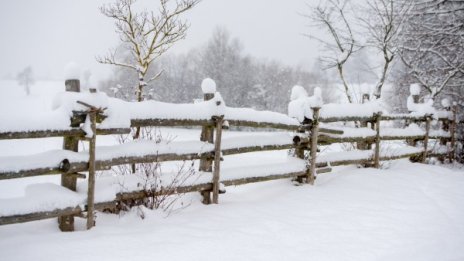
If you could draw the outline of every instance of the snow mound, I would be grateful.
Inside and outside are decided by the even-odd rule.
[[[419,84],[415,83],[413,84],[411,84],[410,87],[410,94],[413,95],[419,95],[421,90],[421,88]]]
[[[451,107],[451,102],[447,99],[445,98],[441,100],[441,105],[445,108]]]
[[[408,111],[410,111],[412,115],[421,116],[428,114],[435,114],[436,110],[433,106],[433,100],[431,99],[424,103],[414,103],[414,100],[412,95],[410,95],[407,100],[407,105]]]
[[[65,79],[80,79],[81,70],[79,65],[77,63],[73,62],[69,62],[65,67],[64,71],[64,75]]]
[[[313,96],[309,97],[306,91],[303,87],[297,85],[292,88],[291,97],[291,101],[288,106],[288,115],[293,118],[296,118],[299,122],[303,122],[305,118],[311,119],[313,116],[313,109],[311,108],[321,107],[323,103],[321,90],[319,87],[315,87]]]
[[[202,81],[201,86],[202,91],[204,94],[215,93],[216,91],[216,85],[215,81],[210,78],[206,78]]]
[[[291,101],[302,98],[307,97],[309,96],[307,92],[304,88],[304,87],[297,85],[296,85],[292,88],[291,93],[291,98],[290,96]]]
[[[344,117],[369,117],[373,116],[373,114],[385,111],[384,107],[385,107],[381,99],[378,99],[362,104],[349,103],[345,104],[333,104],[335,103],[328,104],[324,104],[322,107],[320,116],[321,118]]]

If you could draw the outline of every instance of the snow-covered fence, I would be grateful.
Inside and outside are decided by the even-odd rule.
[[[73,182],[62,182],[63,187],[57,186],[47,187],[46,193],[51,198],[48,204],[34,204],[25,199],[21,201],[11,200],[11,208],[0,209],[0,225],[58,217],[65,226],[60,226],[62,230],[73,230],[72,218],[87,213],[88,227],[92,226],[93,210],[119,209],[120,203],[165,194],[194,192],[201,192],[205,203],[217,203],[221,185],[228,186],[285,178],[293,178],[313,184],[317,174],[330,172],[333,165],[362,164],[378,167],[380,161],[408,157],[449,155],[449,151],[432,151],[426,155],[427,148],[405,147],[394,150],[382,150],[381,141],[440,139],[444,141],[452,140],[453,134],[448,131],[425,131],[414,124],[402,129],[381,127],[380,121],[402,120],[411,123],[430,122],[430,115],[405,114],[401,115],[381,114],[377,107],[369,103],[361,105],[319,104],[317,97],[307,103],[303,100],[292,103],[297,110],[303,108],[304,116],[295,118],[279,113],[242,108],[227,107],[219,94],[208,81],[203,88],[205,101],[194,104],[172,104],[154,101],[134,103],[109,98],[101,93],[63,93],[57,103],[57,108],[64,116],[48,115],[36,121],[3,121],[9,123],[0,127],[0,139],[34,138],[63,136],[66,143],[71,140],[74,145],[66,145],[64,150],[51,151],[35,155],[16,157],[0,157],[0,179],[6,179],[58,174]],[[75,179],[88,176],[80,173],[96,170],[106,170],[116,165],[186,160],[200,160],[200,171],[197,176],[174,190],[159,190],[147,192],[134,185],[124,192],[108,186],[103,188],[105,182],[98,180],[76,189]],[[97,147],[92,151],[78,151],[75,142],[83,139],[94,142],[98,135],[129,133],[131,127],[144,127],[148,126],[197,126],[202,128],[202,133],[199,141],[161,142],[140,140],[118,145]],[[241,169],[229,169],[219,168],[223,156],[252,152],[284,149],[295,149],[297,157],[289,157],[287,161]],[[317,146],[344,142],[363,142],[376,144],[374,151],[368,150],[317,154]],[[236,126],[282,130],[287,132],[274,132],[267,135],[253,133],[236,137],[222,137],[222,131],[229,126]],[[330,124],[340,122],[361,121],[371,124],[371,128],[351,128],[334,126]],[[95,114],[95,122],[101,123],[91,129],[93,120],[89,122],[88,109],[79,104],[88,104],[106,111]],[[433,115],[439,121],[449,121],[453,127],[457,121],[448,114]],[[310,151],[310,157],[305,156],[305,151]]]

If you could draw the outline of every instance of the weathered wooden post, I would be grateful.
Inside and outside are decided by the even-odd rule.
[[[452,114],[452,118],[450,126],[450,131],[451,139],[450,143],[451,148],[449,156],[449,161],[452,162],[455,160],[456,156],[456,141],[457,121],[457,109],[458,111],[457,103],[453,103],[452,110],[451,108]]]
[[[216,86],[215,82],[211,79],[208,78],[203,80],[201,86],[204,97],[204,101],[212,100],[216,91]],[[214,140],[214,127],[210,124],[209,124],[202,126],[200,141],[207,142],[213,144]],[[199,171],[206,172],[212,172],[213,160],[212,158],[201,158],[199,165]],[[211,204],[211,191],[202,191],[201,193],[203,198],[202,201],[205,204]]]
[[[89,141],[89,160],[88,183],[88,189],[87,210],[87,229],[91,228],[95,225],[94,214],[94,206],[95,184],[95,171],[96,135],[96,117],[97,111],[93,107],[89,112],[88,117],[90,117],[90,121],[92,133],[92,136]]]
[[[374,167],[378,169],[379,167],[380,169],[380,145],[381,141],[380,132],[380,123],[381,113],[376,113],[375,115],[374,113],[375,123],[375,127],[376,135],[375,142],[374,161]]]
[[[372,149],[371,148],[371,144],[367,142],[363,141],[358,141],[356,145],[357,145],[357,149],[362,150]],[[363,90],[362,101],[363,104],[369,101],[370,100],[370,96],[367,92],[369,91],[367,90]],[[368,126],[368,121],[361,121],[360,123],[360,127],[365,128]],[[374,124],[373,122],[370,124]]]
[[[412,101],[414,104],[418,104],[420,99],[420,86],[417,84],[411,84],[410,89],[410,96],[412,97]],[[413,139],[406,139],[406,142],[411,146],[415,146],[417,145],[417,141]],[[406,128],[411,122],[410,123],[407,119],[406,122]],[[413,111],[409,110],[409,114],[410,113]]]
[[[91,105],[81,101],[76,102],[88,108],[87,115],[90,125],[91,135],[88,133],[86,133],[86,137],[89,142],[89,154],[88,177],[87,210],[87,229],[91,228],[95,225],[94,214],[95,182],[95,173],[96,169],[95,165],[96,155],[96,136],[97,128],[96,130],[97,114],[102,113],[106,108],[97,108]]]
[[[212,183],[213,183],[212,198],[212,203],[217,204],[218,204],[218,199],[220,187],[220,165],[222,153],[221,152],[222,127],[223,125],[224,116],[216,116],[218,117],[214,117],[216,130],[215,144],[214,157],[214,169]]]
[[[425,124],[425,129],[424,144],[424,150],[421,161],[423,163],[427,162],[426,161],[427,156],[428,152],[428,148],[429,138],[430,128],[432,117],[432,115],[425,115],[426,125]]]
[[[308,173],[306,182],[309,184],[314,185],[314,183],[316,176],[316,167],[317,151],[318,137],[319,123],[319,119],[320,107],[314,107],[312,108],[313,112],[313,119],[311,128],[311,132],[310,145],[311,143],[310,152],[310,168]]]
[[[441,120],[441,130],[444,132],[450,132],[450,135],[452,132],[451,128],[452,122],[449,118],[448,118]],[[447,99],[443,99],[441,103],[445,110],[449,112],[452,112],[452,107],[450,103]],[[441,146],[447,146],[447,144],[450,139],[445,137],[446,138],[441,138],[440,137],[439,142]],[[439,161],[443,163],[445,161],[446,157],[447,156],[441,155],[438,158]],[[449,159],[449,154],[448,157]]]
[[[73,191],[76,191],[77,175],[69,174],[71,175],[65,174],[61,174],[61,186],[65,187]],[[74,231],[74,216],[62,216],[58,218],[59,226],[61,231]],[[63,149],[78,152],[79,142],[78,138],[74,137],[64,137],[63,142]],[[69,79],[65,81],[65,90],[68,92],[80,92],[80,81],[77,79]],[[73,125],[72,123],[71,127],[80,127],[77,125]]]

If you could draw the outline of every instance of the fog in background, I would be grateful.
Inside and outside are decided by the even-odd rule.
[[[44,0],[38,1],[28,0],[0,1],[0,33],[2,41],[0,43],[0,78],[14,78],[17,72],[31,64],[37,79],[63,79],[65,65],[71,61],[78,63],[83,70],[89,69],[92,74],[91,81],[95,82],[107,77],[112,70],[112,66],[98,64],[95,60],[95,56],[105,54],[109,48],[117,47],[119,40],[114,30],[113,21],[100,13],[99,6],[112,1],[94,0]],[[214,29],[218,26],[227,28],[233,37],[239,38],[243,45],[245,52],[256,57],[277,60],[291,66],[297,65],[311,69],[317,57],[317,43],[302,35],[308,33],[319,34],[316,29],[308,26],[308,21],[299,14],[308,11],[307,4],[318,0],[252,0],[204,0],[184,17],[191,23],[187,38],[177,44],[167,53],[183,53],[205,43],[210,37]],[[140,5],[156,10],[157,1],[143,0]]]

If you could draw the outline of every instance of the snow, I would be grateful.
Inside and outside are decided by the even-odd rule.
[[[64,71],[64,75],[65,79],[69,80],[72,79],[80,79],[81,69],[79,65],[77,63],[73,62],[68,62],[70,63],[66,64]]]
[[[450,103],[449,99],[445,98],[441,100],[441,105],[445,108],[451,107],[451,101]]]
[[[182,198],[180,207],[190,206],[165,218],[167,213],[140,208],[119,215],[97,213],[97,226],[88,232],[59,233],[55,219],[0,227],[0,251],[4,260],[199,260],[235,260],[239,259],[256,260],[385,260],[462,260],[464,239],[464,190],[464,170],[449,165],[437,166],[410,163],[406,160],[390,161],[387,169],[359,169],[353,166],[334,167],[332,173],[318,176],[315,186],[294,186],[289,179],[227,188],[227,194],[220,194],[220,205],[201,205],[199,193],[190,193]],[[87,180],[79,180],[77,194],[59,186],[59,175],[0,181],[0,216],[75,206],[85,204]],[[218,95],[216,100],[206,103],[178,105],[155,102],[132,104],[107,98],[108,114],[115,126],[136,116],[160,115],[209,119],[213,115],[224,114],[227,119],[262,121],[299,125],[298,121],[280,113],[226,107]],[[1,149],[0,168],[17,170],[25,165],[30,168],[56,166],[64,157],[76,161],[88,161],[87,152],[40,151],[61,148],[62,138],[18,141],[0,141]],[[166,133],[180,136],[171,142],[156,143],[141,141],[116,146],[113,137],[98,137],[97,158],[102,160],[122,156],[140,156],[156,153],[186,153],[212,150],[212,145],[198,141],[199,129],[163,129]],[[227,156],[221,164],[221,180],[305,171],[307,161],[289,157],[287,151],[271,151]],[[0,115],[1,128],[55,128],[53,116],[62,116],[68,126],[70,106],[64,104],[52,112],[49,99],[41,99],[34,85],[31,99],[24,97],[1,96],[0,100],[5,108],[20,107],[14,117],[24,114],[25,126],[15,121],[8,122],[8,116]],[[285,132],[265,133],[252,133],[224,131],[223,149],[250,146],[263,146],[273,144],[290,144],[294,134]],[[116,177],[107,172],[97,177],[97,202],[113,199],[117,192],[139,189],[144,176],[132,175]],[[361,106],[355,105],[323,106],[327,117],[354,115],[369,116],[383,107],[370,104]],[[356,151],[323,152],[318,157],[318,162],[372,157],[372,151]],[[381,155],[386,156],[420,153],[422,148],[386,145],[382,142]],[[411,124],[407,129],[380,128],[391,135],[419,133],[420,128]],[[366,128],[359,129],[340,127],[346,136],[370,136],[374,132]],[[186,185],[211,181],[211,173],[197,173],[186,180]],[[172,177],[179,162],[163,164],[165,185]],[[50,120],[50,126],[32,122],[37,115]],[[76,230],[84,230],[85,220],[76,217]],[[447,146],[435,146],[432,151],[448,151]],[[136,215],[142,211],[146,214],[143,220]],[[26,162],[20,155],[32,154]],[[63,90],[62,81],[55,89]],[[49,86],[38,83],[38,87]]]
[[[307,92],[304,88],[304,87],[297,85],[295,85],[292,89],[291,91],[290,100],[293,101],[298,99],[307,97],[309,96]]]
[[[364,138],[376,136],[376,132],[370,128],[362,128],[344,127],[325,124],[323,124],[319,125],[323,128],[330,128],[330,129],[343,131],[343,134],[336,134],[324,133],[324,135],[332,137],[343,138],[356,137],[362,137]]]
[[[361,95],[362,94],[370,94],[371,92],[371,85],[366,83],[362,83],[360,86]]]
[[[361,104],[352,103],[340,104],[331,103],[329,104],[324,104],[321,109],[320,116],[321,118],[346,117],[372,117],[374,113],[384,112],[384,106],[381,100],[374,100]]]
[[[21,170],[27,170],[39,168],[54,168],[58,166],[62,160],[67,159],[74,162],[84,161],[88,160],[88,156],[74,152],[65,150],[50,150],[52,151],[43,152],[31,155],[23,156],[6,156],[0,157],[0,172],[18,172]]]
[[[421,88],[420,84],[416,83],[412,84],[410,86],[410,95],[420,95]]]
[[[272,132],[270,133],[247,133],[234,137],[228,137],[224,138],[221,142],[221,148],[224,149],[238,148],[254,146],[258,146],[262,147],[268,145],[284,145],[293,144],[293,137],[296,135],[292,133],[284,133]]]
[[[305,118],[312,119],[313,117],[313,112],[312,108],[319,108],[323,105],[322,94],[321,89],[318,87],[314,88],[314,96],[308,97],[306,90],[302,87],[297,85],[292,88],[291,96],[291,100],[288,106],[288,115],[293,118],[296,118],[299,122],[303,122]]]
[[[214,150],[214,145],[196,140],[182,141],[174,141],[170,142],[164,141],[158,143],[154,141],[146,140],[138,140],[118,145],[100,146],[96,146],[96,160],[109,160],[114,158],[127,157],[141,157],[149,155],[175,154],[180,155],[209,152]],[[17,172],[21,170],[27,170],[41,168],[54,168],[58,167],[62,160],[67,159],[72,163],[83,162],[88,161],[88,153],[85,151],[75,152],[64,150],[53,150],[32,155],[22,156],[8,156],[0,157],[0,173],[11,172]],[[290,133],[263,133],[255,134],[241,135],[237,137],[229,137],[225,136],[222,142],[222,148],[227,149],[240,148],[252,146],[281,145],[285,145],[292,144],[293,135]]]
[[[431,130],[429,134],[429,136],[434,137],[451,137],[451,135],[449,131],[445,131],[441,129],[437,129],[439,130]]]
[[[412,96],[409,96],[407,100],[407,107],[410,112],[411,112],[411,115],[419,116],[423,116],[427,114],[429,114],[433,115],[436,111],[436,110],[433,106],[433,100],[431,99],[424,103],[414,103],[414,100]]]
[[[226,194],[220,195],[220,205],[205,206],[199,203],[199,196],[192,194],[183,199],[191,206],[181,211],[176,211],[166,218],[165,214],[141,208],[120,215],[97,213],[97,227],[89,231],[68,233],[58,232],[56,219],[0,227],[0,248],[3,258],[7,260],[137,260],[218,260],[236,260],[245,258],[249,260],[306,260],[310,257],[315,260],[406,260],[410,261],[463,260],[464,227],[463,222],[464,178],[462,170],[397,161],[385,170],[346,168],[338,168],[331,174],[319,175],[315,186],[294,186],[287,180],[275,181],[236,187],[228,187]],[[76,218],[77,230],[84,230],[85,220]],[[143,220],[136,215],[140,210],[146,214]]]
[[[209,94],[217,92],[216,91],[216,85],[215,81],[209,78],[205,78],[202,82],[201,85],[202,92],[205,94]]]
[[[95,93],[85,92],[79,92],[81,93],[73,92],[61,92],[55,95],[52,106],[52,110],[63,109],[69,112],[69,116],[72,116],[72,111],[86,111],[90,108],[76,102],[79,101],[86,103],[97,108],[104,108],[108,107],[108,97],[106,93],[100,92]]]
[[[349,151],[344,151],[325,153],[321,153],[321,155],[318,155],[317,160],[318,163],[322,163],[326,162],[330,164],[330,162],[336,162],[349,160],[353,160],[372,159],[374,154],[374,150],[353,150]],[[382,144],[380,147],[380,157],[389,157],[406,155],[423,152],[423,149],[409,146],[403,146],[399,147],[395,146],[384,146],[387,144]]]
[[[405,128],[389,128],[381,127],[380,130],[380,134],[381,136],[392,137],[397,137],[418,136],[423,136],[425,135],[425,131],[416,124],[411,124]]]
[[[228,120],[254,121],[257,122],[265,122],[281,124],[290,125],[300,125],[298,121],[284,114],[279,113],[270,111],[258,111],[253,109],[247,108],[239,108],[227,107],[225,113],[225,119]]]
[[[75,207],[83,203],[86,197],[84,195],[80,195],[62,186],[50,183],[42,183],[29,185],[26,188],[24,197],[3,199],[0,199],[0,216],[5,216],[22,214],[53,210],[56,209],[62,209],[70,206]]]

